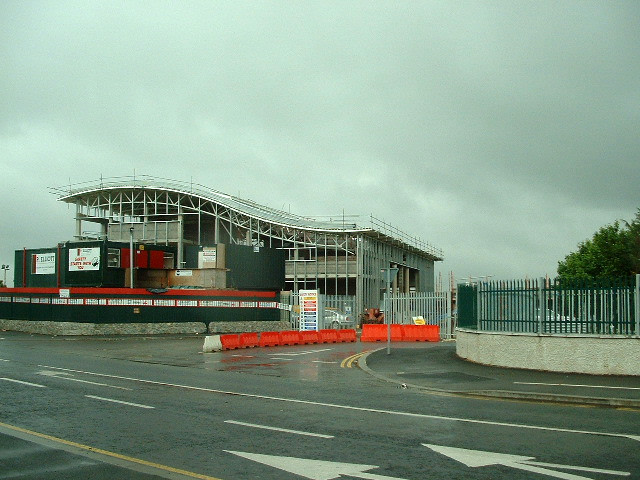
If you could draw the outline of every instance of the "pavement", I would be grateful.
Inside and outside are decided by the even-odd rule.
[[[502,398],[518,400],[636,409],[640,409],[640,376],[609,376],[559,373],[497,367],[482,365],[463,360],[456,356],[455,342],[447,341],[438,343],[392,343],[389,355],[386,344],[370,344],[374,349],[358,361],[361,369],[378,378],[396,383],[403,388],[416,388],[436,393],[489,398]]]

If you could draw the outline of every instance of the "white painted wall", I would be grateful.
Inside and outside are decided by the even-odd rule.
[[[548,371],[610,375],[629,375],[640,376],[640,337],[567,335],[542,335],[515,333],[478,332],[473,330],[457,329],[456,344],[457,355],[464,359],[486,365]]]

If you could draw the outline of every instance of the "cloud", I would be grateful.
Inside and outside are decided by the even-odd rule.
[[[17,227],[0,230],[0,255],[10,262],[17,247],[50,245],[73,234],[73,216],[47,192],[47,186],[120,175],[147,174],[193,182],[302,215],[371,214],[443,249],[447,260],[438,268],[463,275],[536,276],[554,273],[556,263],[603,224],[633,216],[638,205],[640,130],[640,32],[640,9],[636,2],[464,2],[424,2],[401,4],[388,2],[185,2],[178,4],[150,2],[7,2],[0,5],[0,162],[5,180],[1,194],[4,224]]]

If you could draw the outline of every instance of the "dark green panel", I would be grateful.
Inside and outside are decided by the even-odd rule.
[[[227,288],[254,290],[284,290],[285,268],[285,251],[261,247],[258,251],[254,251],[254,247],[241,245],[226,245]]]

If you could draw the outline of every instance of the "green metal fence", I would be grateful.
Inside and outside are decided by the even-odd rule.
[[[533,279],[483,282],[475,285],[458,285],[458,327],[487,331],[556,334],[640,335],[640,274],[629,278],[576,280],[559,279]]]

